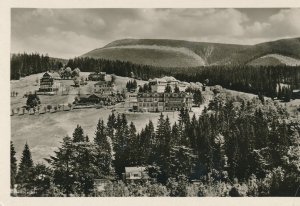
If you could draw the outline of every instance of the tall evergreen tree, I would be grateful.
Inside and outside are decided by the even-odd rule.
[[[99,120],[97,125],[97,129],[95,135],[94,141],[96,145],[96,154],[97,164],[96,164],[101,172],[101,175],[105,178],[111,177],[113,172],[112,169],[112,151],[111,147],[106,131],[105,125],[103,120]]]
[[[114,130],[116,126],[116,118],[114,113],[113,112],[109,115],[107,123],[107,127],[106,131],[108,136],[111,140],[112,142],[116,141],[114,139]]]
[[[17,168],[17,160],[15,156],[16,154],[14,146],[12,141],[10,141],[10,185],[11,189],[14,189],[14,186],[16,182]]]
[[[84,136],[82,127],[78,125],[77,126],[74,131],[73,134],[73,142],[84,142],[86,139]]]
[[[127,163],[126,160],[127,160],[126,153],[125,153],[128,147],[128,140],[129,132],[128,128],[127,121],[125,114],[122,114],[122,116],[120,115],[117,116],[116,129],[115,136],[114,149],[115,155],[114,164],[116,173],[120,179],[122,177],[122,173],[124,172],[125,167]]]
[[[75,184],[76,178],[74,174],[74,163],[75,159],[74,148],[74,144],[71,138],[67,136],[66,135],[63,140],[61,147],[56,151],[54,156],[50,156],[50,158],[46,159],[51,165],[53,169],[54,173],[53,180],[55,185],[57,185],[60,190],[67,196],[70,196],[75,190]]]
[[[107,133],[106,128],[104,122],[104,121],[99,119],[96,130],[95,135],[94,142],[98,145],[108,149],[107,145],[105,144],[109,144],[109,143],[107,139]],[[108,150],[110,151],[106,151],[110,153],[112,151]]]
[[[139,147],[136,131],[136,128],[132,121],[129,126],[128,144],[128,146],[126,150],[126,155],[124,156],[128,157],[128,166],[136,166],[139,164],[140,164]]]
[[[18,190],[24,191],[25,194],[28,194],[29,191],[33,189],[31,184],[32,176],[33,162],[30,150],[28,145],[26,141],[22,155],[21,160],[20,162],[18,171],[17,176]]]

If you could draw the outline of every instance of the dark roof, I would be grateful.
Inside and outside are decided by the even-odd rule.
[[[146,167],[125,167],[125,171],[126,173],[133,172],[145,172],[146,171]]]
[[[100,98],[98,95],[94,94],[93,94],[88,97],[89,98]]]
[[[43,77],[51,77],[51,75],[47,72],[45,73],[44,73]]]
[[[94,84],[95,85],[107,85],[111,86],[111,82],[109,81],[100,81]]]
[[[100,98],[98,95],[94,94],[80,94],[80,98]]]

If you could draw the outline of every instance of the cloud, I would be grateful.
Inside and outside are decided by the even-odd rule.
[[[12,52],[25,51],[36,51],[55,56],[68,57],[78,56],[92,49],[103,46],[108,43],[114,40],[124,38],[163,38],[226,43],[233,43],[252,44],[277,38],[300,36],[300,25],[297,20],[300,19],[300,9],[281,9],[261,18],[254,17],[256,12],[251,15],[251,10],[227,9],[12,9]]]
[[[282,9],[277,13],[273,15],[272,15],[267,19],[260,22],[255,22],[251,25],[246,28],[246,29],[248,36],[276,38],[291,37],[295,37],[300,36],[300,26],[299,22],[300,16],[300,9]]]
[[[46,34],[42,35],[34,35],[26,37],[21,40],[17,38],[12,39],[12,50],[17,52],[21,48],[25,49],[20,51],[26,51],[43,53],[47,53],[49,56],[65,58],[71,58],[80,55],[103,45],[103,41],[83,35],[70,31],[61,31],[55,28],[51,27],[46,27]]]

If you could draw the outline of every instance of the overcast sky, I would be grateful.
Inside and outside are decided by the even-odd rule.
[[[101,47],[115,40],[125,38],[151,38],[176,39],[198,41],[227,43],[248,44],[252,44],[284,38],[295,37],[300,37],[300,9],[12,9],[11,14],[11,50],[13,53],[20,52],[39,52],[53,57],[70,58],[81,55],[93,49]]]

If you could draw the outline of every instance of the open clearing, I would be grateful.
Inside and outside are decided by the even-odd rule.
[[[109,114],[111,114],[111,109],[104,109],[106,108],[98,109],[93,108],[89,109],[76,110],[53,113],[48,113],[40,115],[33,115],[11,116],[11,138],[14,143],[17,154],[17,159],[19,160],[25,143],[27,141],[30,147],[34,162],[41,162],[55,151],[64,137],[67,135],[71,136],[77,124],[81,125],[85,134],[87,134],[91,140],[93,139],[97,123],[99,119],[107,120]],[[138,132],[151,120],[156,126],[160,113],[130,113],[125,111],[124,108],[116,108],[116,114],[125,112],[127,118],[128,122],[132,122],[136,125]],[[163,114],[168,116],[172,125],[178,118],[178,112],[166,112]],[[201,108],[193,108],[198,116],[201,112],[203,107]]]
[[[63,137],[67,135],[71,136],[77,124],[81,125],[85,133],[89,136],[91,141],[94,137],[97,123],[99,119],[103,119],[105,123],[112,109],[103,108],[99,109],[91,108],[89,109],[80,109],[69,111],[62,111],[54,113],[50,113],[31,115],[17,115],[11,116],[11,139],[13,142],[17,153],[16,156],[19,161],[25,143],[28,142],[30,148],[32,153],[33,160],[36,162],[44,162],[44,158],[48,158],[55,151],[62,141]],[[16,81],[11,81],[11,91],[16,91],[20,94],[16,97],[11,97],[11,107],[14,108],[24,106],[26,103],[26,99],[22,96],[27,92],[37,90],[38,86],[34,86],[36,79],[42,77],[42,74],[34,74]],[[155,126],[160,114],[158,113],[129,113],[123,103],[115,106],[115,113],[125,113],[127,118],[128,122],[133,122],[136,126],[137,130],[140,131],[151,119]],[[62,95],[58,94],[53,96],[39,95],[42,104],[64,104],[73,102],[74,99],[78,92],[79,88],[74,88],[70,90],[70,95]],[[131,78],[117,76],[116,81],[116,89],[120,91],[121,89],[126,87],[126,84]],[[164,115],[168,115],[172,124],[178,119],[178,112],[165,112]],[[80,93],[89,93],[89,86],[96,82],[88,82],[88,86],[80,87]],[[193,113],[199,116],[204,106],[199,107],[201,108],[193,108]],[[73,80],[59,80],[65,85],[69,86],[73,84]],[[137,80],[138,86],[146,82]],[[81,72],[81,75],[87,76],[89,74]]]

